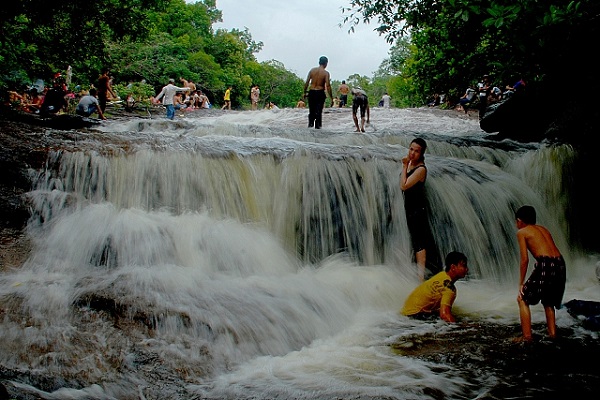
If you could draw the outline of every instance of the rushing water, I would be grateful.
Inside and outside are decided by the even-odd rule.
[[[510,342],[520,332],[517,302],[518,256],[514,210],[525,203],[537,207],[538,222],[550,228],[567,262],[568,278],[564,299],[600,300],[595,254],[579,254],[568,238],[569,193],[563,171],[576,157],[569,145],[525,144],[496,140],[479,129],[477,120],[458,114],[428,110],[390,110],[374,108],[366,134],[355,133],[349,109],[326,109],[323,130],[307,130],[307,110],[229,112],[205,117],[200,110],[170,122],[162,118],[108,122],[79,143],[51,153],[45,170],[31,172],[34,186],[28,196],[32,212],[27,231],[35,247],[22,268],[0,274],[0,374],[11,391],[25,398],[80,399],[435,399],[563,398],[576,392],[584,398],[600,389],[597,368],[579,370],[577,355],[598,354],[598,332],[587,329],[563,307],[556,312],[561,342],[547,341],[542,306],[531,307],[536,343],[528,347]],[[415,321],[397,314],[408,294],[417,284],[398,182],[401,164],[411,140],[417,135],[427,139],[428,197],[437,255],[459,249],[469,258],[469,276],[457,283],[458,296],[454,308],[458,324]],[[431,269],[441,268],[433,251]]]

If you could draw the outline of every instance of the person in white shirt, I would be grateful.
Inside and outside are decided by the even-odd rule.
[[[178,87],[174,85],[174,79],[169,79],[168,85],[164,86],[161,91],[157,96],[153,102],[158,103],[162,97],[162,103],[166,108],[166,117],[172,120],[175,116],[174,97],[178,91],[188,91],[192,90],[188,87]]]
[[[386,108],[390,108],[391,98],[388,94],[387,92],[385,93],[384,93],[381,99],[383,103],[383,107]]]

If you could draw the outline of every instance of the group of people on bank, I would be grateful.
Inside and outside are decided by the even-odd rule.
[[[70,92],[61,74],[57,74],[52,82],[52,86],[41,91],[34,87],[22,94],[10,90],[9,104],[19,104],[19,109],[29,112],[51,115],[68,112],[70,103],[77,101],[76,114],[87,117],[97,114],[99,118],[106,119],[105,112],[109,101],[122,102],[112,86],[112,80],[107,69],[103,69],[95,85],[91,83],[89,91]],[[309,127],[322,128],[322,112],[325,102],[327,91],[334,107],[348,107],[348,95],[353,94],[351,106],[356,132],[365,132],[365,125],[370,122],[370,109],[366,92],[360,87],[350,88],[344,80],[338,89],[339,97],[333,97],[332,93],[329,73],[326,69],[328,60],[324,55],[319,60],[319,66],[311,69],[304,87],[304,95],[296,103],[297,108],[309,107]],[[171,78],[154,97],[150,97],[151,104],[161,104],[166,110],[166,117],[174,120],[176,109],[191,110],[213,107],[209,99],[193,82],[180,77],[181,86],[175,86],[175,80]],[[261,93],[258,85],[254,84],[250,90],[251,109],[257,111]],[[224,93],[222,110],[232,110],[232,87],[228,86]],[[130,93],[124,103],[126,110],[132,110],[137,102]],[[391,99],[386,92],[380,102],[380,107],[389,108]],[[264,108],[272,110],[278,107],[272,102],[267,102]]]
[[[85,93],[75,93],[68,88],[66,78],[60,73],[55,74],[50,87],[46,86],[40,87],[36,85],[21,93],[14,91],[9,91],[9,102],[12,104],[17,104],[17,108],[23,111],[47,116],[60,114],[68,111],[70,102],[78,101],[75,111],[78,115],[88,117],[94,114],[98,114],[99,118],[106,119],[104,113],[109,99],[119,99],[112,87],[111,80],[108,69],[104,69],[98,79],[97,86],[92,85],[89,91]]]
[[[75,114],[88,118],[96,113],[100,119],[106,120],[105,111],[110,101],[121,102],[121,99],[112,87],[112,79],[109,75],[109,69],[103,69],[96,82],[90,85],[89,90],[85,91],[75,88],[76,92],[69,90],[65,77],[60,73],[55,74],[50,87],[45,86],[41,88],[35,85],[20,93],[15,90],[9,90],[7,104],[22,111],[48,116],[60,114],[69,112],[70,104],[76,101]],[[180,77],[182,86],[175,86],[175,80],[170,78],[168,84],[164,86],[157,96],[149,98],[152,104],[162,104],[166,109],[167,118],[174,119],[175,110],[182,109],[191,110],[195,109],[208,108],[212,106],[208,98],[201,90],[196,88],[195,83]],[[231,109],[231,86],[225,92],[223,108]],[[136,101],[131,93],[125,101],[125,109],[132,110]]]
[[[475,85],[469,86],[459,100],[456,109],[468,113],[469,108],[477,108],[482,116],[487,106],[507,99],[516,94],[523,92],[526,86],[525,82],[522,77],[515,83],[511,85],[506,85],[502,88],[494,84],[488,74],[485,74],[479,82]]]
[[[429,230],[425,191],[427,172],[424,154],[428,144],[421,138],[415,138],[411,143],[407,155],[402,160],[402,170],[400,176],[400,185],[404,198],[405,213],[413,251],[418,269],[418,278],[422,283],[413,290],[407,298],[401,313],[407,316],[422,319],[439,318],[448,322],[456,322],[451,310],[457,295],[455,284],[457,280],[465,277],[468,272],[467,256],[461,252],[453,251],[446,255],[444,270],[425,280],[427,251],[431,237]],[[529,307],[541,302],[544,308],[546,318],[548,335],[552,339],[556,338],[556,330],[555,309],[561,307],[566,281],[566,268],[564,259],[549,230],[536,222],[536,210],[531,206],[525,205],[515,211],[516,234],[520,255],[517,299],[522,331],[522,336],[516,340],[528,342],[532,340],[531,312]],[[536,261],[533,272],[527,277],[530,252]]]

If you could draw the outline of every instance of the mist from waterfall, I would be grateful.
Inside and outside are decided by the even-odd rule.
[[[452,324],[426,324],[398,315],[404,300],[417,283],[399,183],[401,161],[415,135],[427,140],[427,195],[430,211],[430,225],[439,257],[455,249],[468,255],[470,275],[456,284],[459,293],[453,310],[461,320],[516,326],[519,318],[516,297],[519,264],[514,210],[527,203],[538,210],[538,222],[548,227],[567,261],[568,279],[564,301],[574,298],[600,299],[595,271],[596,255],[578,253],[568,242],[568,180],[561,174],[576,155],[569,145],[501,143],[479,130],[476,120],[412,110],[374,109],[367,134],[353,133],[349,110],[328,110],[322,131],[307,130],[305,110],[231,112],[218,117],[116,121],[105,124],[100,135],[111,138],[112,146],[101,145],[93,136],[71,148],[52,151],[45,169],[30,171],[35,185],[27,197],[32,213],[27,229],[35,247],[23,267],[0,276],[0,296],[5,302],[5,316],[0,326],[0,364],[19,370],[29,370],[55,378],[47,384],[45,398],[65,396],[66,390],[72,398],[276,398],[428,398],[427,388],[434,388],[448,398],[473,398],[490,384],[493,374],[489,371],[475,377],[468,372],[392,353],[388,345],[409,336],[454,330]],[[565,310],[557,310],[557,324],[589,336]],[[532,307],[534,324],[545,320],[542,307]]]

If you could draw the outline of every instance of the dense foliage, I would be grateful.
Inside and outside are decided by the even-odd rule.
[[[366,21],[376,21],[380,26],[376,29],[392,43],[401,37],[410,37],[413,54],[400,65],[401,75],[411,79],[409,87],[421,93],[422,99],[434,92],[459,95],[469,85],[480,80],[483,74],[490,74],[497,85],[512,85],[522,76],[534,87],[551,88],[555,90],[564,84],[565,80],[575,77],[580,81],[595,80],[592,75],[590,45],[599,38],[600,4],[597,0],[410,0],[349,0],[351,7],[346,9],[348,22],[356,24]]]
[[[7,4],[0,18],[0,89],[20,89],[40,78],[47,82],[58,72],[65,73],[70,65],[73,71],[71,89],[78,85],[85,89],[95,82],[103,68],[109,68],[120,96],[133,92],[137,96],[147,95],[150,87],[157,91],[172,78],[177,79],[181,77],[193,82],[206,93],[213,104],[220,104],[227,86],[232,85],[232,103],[234,107],[249,107],[249,89],[256,82],[262,89],[261,103],[272,101],[281,106],[293,106],[302,92],[302,80],[285,69],[283,65],[275,61],[258,63],[254,55],[262,48],[262,43],[253,41],[250,32],[235,29],[228,31],[221,29],[214,31],[213,24],[221,20],[221,12],[217,9],[215,0],[205,0],[189,3],[184,0],[99,0],[91,3],[60,0],[50,2],[39,0],[21,0]]]
[[[301,95],[303,79],[290,72],[277,60],[259,63],[254,56],[262,47],[262,43],[254,41],[249,30],[214,30],[213,25],[222,19],[215,0],[201,0],[193,3],[182,0],[98,0],[90,3],[67,0],[19,0],[5,4],[0,19],[0,89],[16,88],[40,78],[47,81],[57,72],[65,72],[70,65],[73,72],[72,85],[88,86],[95,81],[102,67],[108,67],[116,83],[145,83],[158,91],[170,78],[182,77],[196,83],[214,104],[220,104],[226,87],[232,85],[233,107],[249,107],[249,92],[253,83],[261,87],[261,107],[270,100],[281,107],[292,107]],[[365,21],[378,24],[377,30],[393,44],[389,59],[385,60],[373,77],[353,75],[346,79],[349,85],[363,87],[369,94],[371,104],[376,104],[384,92],[389,92],[396,107],[422,106],[432,93],[444,93],[455,99],[484,75],[489,73],[497,86],[513,85],[522,75],[532,90],[541,89],[548,97],[568,79],[575,77],[595,93],[598,85],[593,73],[590,47],[599,38],[600,1],[591,0],[349,0],[343,15],[350,28]],[[333,82],[333,92],[337,90],[340,82]]]

